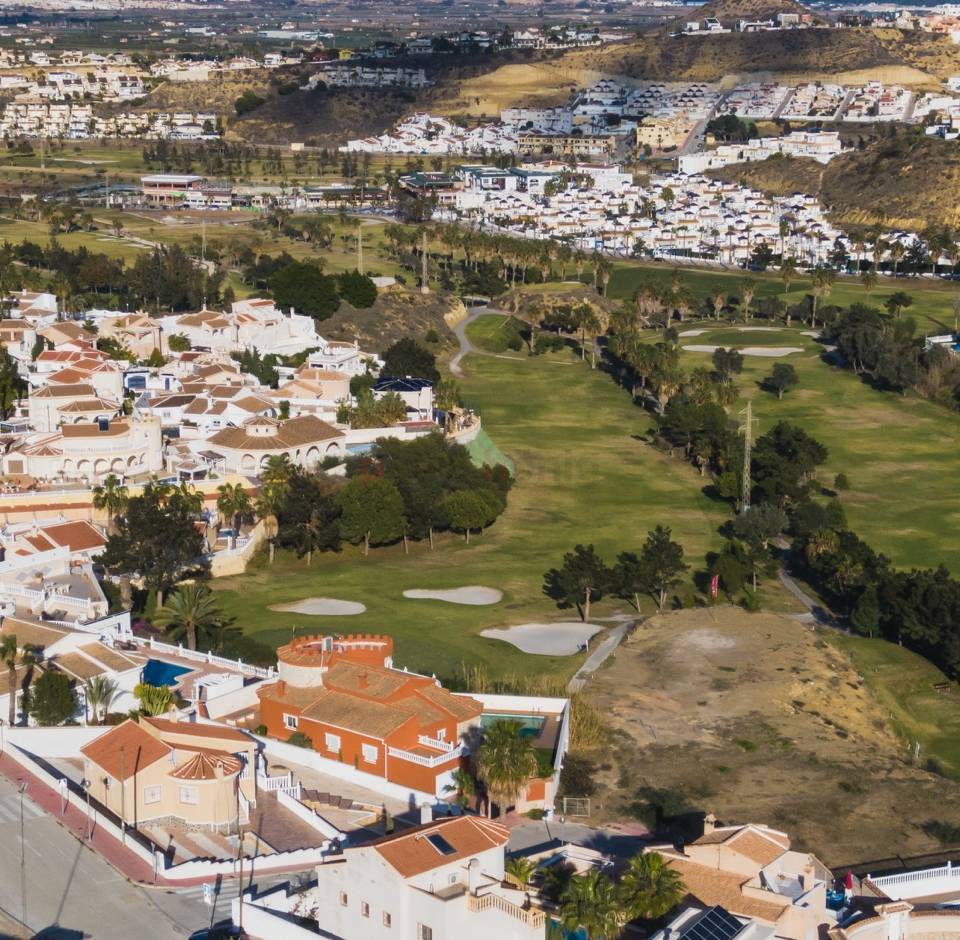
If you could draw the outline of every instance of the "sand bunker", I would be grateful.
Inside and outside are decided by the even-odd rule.
[[[421,599],[436,600],[463,605],[480,606],[498,603],[502,599],[503,593],[499,590],[482,586],[473,585],[453,589],[439,590],[411,589],[403,592],[404,597],[410,599]]]
[[[682,331],[677,334],[681,337],[693,337],[701,335],[705,333],[710,332],[706,329],[690,329]]]
[[[273,605],[268,608],[273,611],[300,613],[310,615],[341,616],[363,614],[367,608],[361,603],[323,597],[311,597],[299,601],[283,604]]]
[[[743,356],[750,356],[772,358],[780,358],[791,354],[803,352],[801,347],[758,347],[746,346],[738,350]],[[714,345],[700,344],[692,344],[681,347],[684,351],[712,353],[720,347]]]
[[[486,629],[481,632],[481,636],[504,641],[529,654],[563,656],[576,654],[588,640],[602,629],[597,625],[576,621],[572,622],[536,623],[523,624],[506,629]]]

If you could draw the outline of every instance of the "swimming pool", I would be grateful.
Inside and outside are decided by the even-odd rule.
[[[516,722],[520,724],[520,737],[537,737],[546,721],[545,716],[490,713],[484,713],[480,719],[481,728],[485,728],[495,721],[507,720]]]
[[[142,672],[142,682],[154,686],[174,686],[181,676],[192,671],[190,667],[181,667],[158,659],[148,659]]]

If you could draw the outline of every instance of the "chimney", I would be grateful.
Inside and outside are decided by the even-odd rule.
[[[478,859],[474,858],[469,861],[467,868],[468,874],[468,890],[471,895],[476,895],[479,887],[480,865]]]
[[[709,813],[704,817],[703,824],[703,834],[706,835],[714,832],[717,822],[716,815]]]
[[[364,672],[359,675],[358,680],[358,687],[361,689],[367,689],[369,684],[368,679],[368,674]]]
[[[432,806],[428,803],[423,803],[420,808],[420,824],[430,824],[433,820],[433,815]]]

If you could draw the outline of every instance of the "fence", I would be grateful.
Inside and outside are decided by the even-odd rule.
[[[867,879],[881,891],[893,900],[899,900],[937,895],[960,890],[960,865],[955,866],[949,860],[945,865],[927,869],[873,877],[868,875]]]
[[[483,895],[468,895],[467,902],[468,909],[473,912],[480,912],[491,909],[496,909],[512,917],[531,928],[536,930],[543,931],[545,926],[545,915],[543,911],[535,910],[527,910],[496,894],[491,893]]]
[[[222,666],[227,669],[240,672],[246,675],[266,679],[275,677],[276,673],[273,667],[264,668],[242,663],[242,660],[232,660],[207,652],[188,650],[181,645],[176,646],[158,641],[153,638],[132,637],[133,641],[140,647],[145,647],[152,651],[174,655],[187,660]]]

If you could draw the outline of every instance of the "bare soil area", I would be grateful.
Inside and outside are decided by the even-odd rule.
[[[931,820],[960,823],[960,789],[953,782],[910,765],[906,748],[890,729],[886,716],[848,662],[810,627],[774,614],[749,614],[735,608],[682,611],[655,617],[640,626],[588,685],[583,694],[613,728],[613,741],[606,754],[591,755],[601,766],[593,802],[594,822],[643,814],[652,790],[668,795],[673,810],[708,811],[727,822],[759,821],[790,832],[796,846],[816,851],[828,864],[843,865],[900,855],[907,857],[940,848],[922,829]]]

